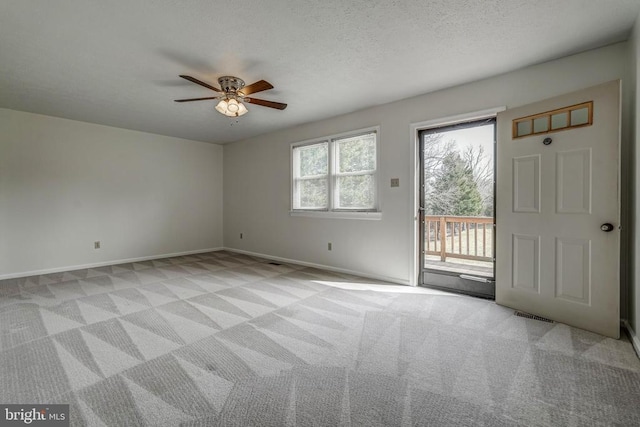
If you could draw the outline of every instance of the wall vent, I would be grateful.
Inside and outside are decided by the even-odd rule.
[[[516,316],[531,319],[545,322],[550,323],[554,323],[554,321],[550,319],[520,311],[515,311],[514,313]]]

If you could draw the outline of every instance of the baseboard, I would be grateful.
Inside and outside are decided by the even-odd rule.
[[[638,357],[640,358],[640,338],[635,332],[627,320],[624,320],[623,323],[629,335],[632,344],[635,350]]]
[[[89,268],[93,268],[126,263],[143,261],[181,256],[218,251],[223,250],[222,246],[217,248],[202,249],[166,254],[124,259],[107,261],[80,265],[76,265],[39,270],[8,274],[4,275],[0,275],[0,280],[32,276],[76,270]]]
[[[225,247],[224,250],[231,252],[264,258],[270,260],[316,268],[330,271],[358,276],[366,278],[384,281],[391,283],[403,285],[410,285],[409,281],[401,279],[379,275],[372,274],[353,270],[334,267],[326,265],[308,262],[299,260],[280,257],[232,248]]]
[[[384,281],[391,283],[403,285],[410,285],[409,281],[405,280],[381,275],[377,275],[364,272],[341,268],[298,260],[274,256],[266,254],[248,251],[233,248],[219,247],[217,248],[212,248],[181,252],[115,260],[87,264],[66,266],[53,268],[0,275],[0,280],[17,278],[54,273],[83,269],[92,268],[135,262],[189,255],[223,250],[272,260],[282,262],[317,268],[335,272],[354,275],[366,278]]]

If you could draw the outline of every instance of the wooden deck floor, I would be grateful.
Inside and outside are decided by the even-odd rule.
[[[476,261],[450,258],[443,262],[437,257],[427,256],[424,261],[424,267],[428,269],[472,275],[484,277],[494,277],[493,264],[489,262]]]

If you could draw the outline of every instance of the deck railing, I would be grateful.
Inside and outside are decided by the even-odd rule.
[[[425,215],[425,254],[430,255],[439,255],[442,262],[446,261],[446,257],[483,261],[493,261],[493,217],[445,216]]]

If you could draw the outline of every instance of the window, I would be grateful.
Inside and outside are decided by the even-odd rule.
[[[363,131],[292,145],[292,207],[294,211],[352,211],[359,212],[378,210],[377,185],[377,129],[368,129]]]
[[[583,103],[547,112],[524,117],[513,120],[512,133],[514,139],[525,137],[535,134],[544,134],[578,127],[589,126],[593,124],[593,101]]]
[[[329,173],[328,142],[322,142],[315,144],[294,148],[294,177],[295,198],[294,209],[326,210],[328,207],[328,181]]]

